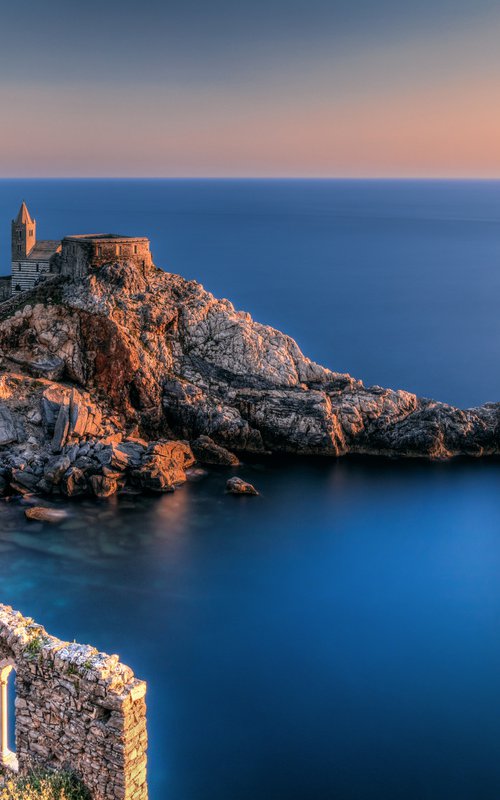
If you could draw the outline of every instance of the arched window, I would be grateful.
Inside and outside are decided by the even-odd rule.
[[[16,284],[15,286],[15,290],[16,292],[20,292],[21,290],[21,288],[19,284]]]
[[[18,762],[15,753],[9,747],[9,733],[11,733],[13,725],[9,725],[9,679],[15,667],[14,661],[10,659],[5,659],[0,662],[0,766],[4,768],[17,772],[18,768]]]

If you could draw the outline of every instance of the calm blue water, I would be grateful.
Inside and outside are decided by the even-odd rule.
[[[259,486],[261,498],[230,498],[223,491],[228,472],[213,472],[164,498],[73,504],[70,521],[59,528],[26,525],[20,505],[0,505],[1,599],[34,616],[56,634],[120,653],[149,683],[151,800],[499,800],[500,788],[500,465],[497,461],[430,464],[345,460],[248,464],[237,472]],[[96,229],[150,234],[157,263],[202,281],[206,287],[295,336],[308,353],[329,366],[384,385],[400,386],[463,405],[500,398],[500,314],[500,183],[325,182],[50,182],[4,181],[0,183],[3,264],[8,259],[8,223],[23,195],[37,216],[40,237]]]

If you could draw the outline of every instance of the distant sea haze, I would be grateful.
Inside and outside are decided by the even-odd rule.
[[[24,197],[37,220],[39,238],[59,238],[66,234],[101,231],[150,236],[156,264],[166,269],[200,281],[207,289],[296,338],[306,354],[334,370],[349,373],[371,384],[402,388],[464,407],[500,399],[500,313],[500,181],[260,180],[4,180],[0,182],[1,274],[8,273],[10,260],[10,222]]]

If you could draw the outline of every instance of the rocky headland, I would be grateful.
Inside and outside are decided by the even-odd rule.
[[[234,465],[242,455],[282,453],[328,456],[359,454],[443,459],[461,455],[482,456],[500,453],[500,403],[463,410],[400,390],[367,387],[347,374],[335,373],[309,360],[289,336],[252,320],[249,314],[235,310],[230,301],[216,299],[198,283],[153,267],[108,263],[77,282],[58,276],[0,305],[0,493],[86,495],[105,497],[118,492],[171,491],[186,479],[186,471],[195,463]]]

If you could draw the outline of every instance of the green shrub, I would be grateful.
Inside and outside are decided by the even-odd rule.
[[[24,777],[6,776],[4,784],[0,784],[0,800],[90,800],[90,793],[75,776],[67,772],[52,773],[44,771],[37,771]]]

